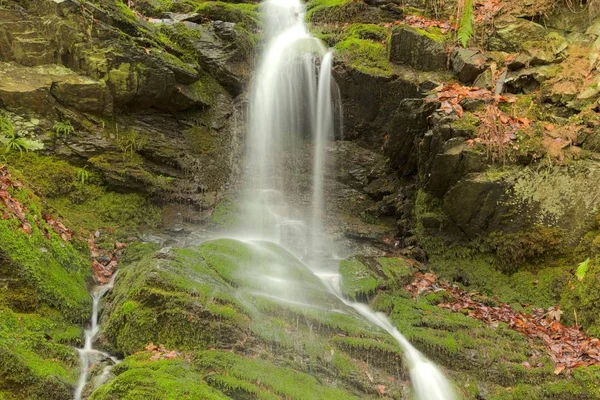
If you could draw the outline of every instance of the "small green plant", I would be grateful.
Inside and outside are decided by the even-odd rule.
[[[466,47],[469,40],[473,37],[474,33],[474,25],[473,27],[474,17],[472,0],[464,0],[459,2],[458,16],[460,16],[458,29],[457,34],[457,38],[460,43],[462,47]],[[461,10],[460,3],[464,3]]]
[[[43,144],[40,142],[22,137],[18,135],[11,120],[4,115],[0,115],[0,143],[4,144],[5,153],[8,153],[12,151],[19,151],[22,156],[22,152],[27,152],[31,150],[43,149]]]
[[[89,178],[89,171],[86,170],[87,166],[84,166],[84,167],[78,170],[77,173],[77,177],[78,181],[82,184],[85,184]]]
[[[61,136],[66,137],[73,133],[74,129],[70,121],[61,121],[56,123],[53,127],[54,130],[57,136]]]
[[[117,144],[123,152],[133,154],[133,153],[143,149],[147,143],[146,139],[143,137],[133,129],[129,129],[129,130],[119,137],[117,135]]]

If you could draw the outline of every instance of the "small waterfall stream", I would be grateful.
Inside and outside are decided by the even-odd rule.
[[[454,400],[455,396],[451,384],[437,367],[407,341],[384,314],[373,312],[367,305],[348,301],[340,292],[340,274],[329,272],[325,259],[331,258],[331,243],[324,229],[325,208],[324,177],[327,143],[333,139],[336,114],[332,94],[338,91],[332,76],[333,54],[317,39],[310,35],[304,23],[304,6],[299,0],[267,0],[262,3],[265,20],[265,49],[253,83],[250,105],[247,146],[247,165],[243,203],[245,224],[241,227],[240,236],[276,242],[305,260],[312,271],[322,280],[332,293],[370,322],[384,330],[394,337],[404,352],[415,396],[420,400]],[[312,146],[312,163],[310,208],[303,211],[296,206],[294,196],[306,189],[306,179],[301,183],[302,176],[285,155],[300,153],[306,145]]]
[[[80,376],[74,394],[74,400],[81,400],[83,391],[88,381],[89,377],[90,367],[95,363],[106,359],[110,359],[114,365],[120,362],[117,358],[99,350],[93,348],[93,342],[96,335],[98,334],[100,327],[98,323],[100,302],[104,295],[113,288],[115,278],[117,274],[115,273],[107,284],[94,287],[91,292],[92,300],[92,315],[90,319],[90,325],[88,329],[85,329],[84,334],[85,339],[83,348],[77,348],[80,357],[81,369]],[[107,378],[112,366],[107,366],[100,377],[96,384],[99,385]]]

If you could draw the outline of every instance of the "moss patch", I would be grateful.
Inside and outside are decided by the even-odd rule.
[[[377,25],[367,24],[353,24],[346,28],[341,35],[341,39],[334,47],[339,56],[350,66],[360,71],[371,75],[384,76],[391,76],[393,73],[393,68],[388,59],[386,45],[387,38],[389,34],[389,29]]]

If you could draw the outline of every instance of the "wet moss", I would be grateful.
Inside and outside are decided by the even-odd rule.
[[[193,364],[204,376],[212,376],[217,375],[234,377],[238,386],[240,381],[244,381],[254,385],[258,384],[269,392],[278,396],[290,399],[299,400],[318,398],[323,400],[330,399],[355,399],[356,397],[342,390],[321,384],[312,376],[284,367],[279,367],[259,359],[250,360],[233,353],[214,351],[205,351],[194,355]]]
[[[144,348],[149,342],[160,343],[170,348],[187,349],[201,349],[213,346],[222,347],[229,347],[241,336],[247,325],[247,318],[240,312],[241,308],[233,297],[228,294],[229,290],[221,279],[202,262],[202,257],[193,250],[173,250],[173,254],[154,253],[152,248],[136,249],[136,261],[121,268],[110,302],[106,307],[108,316],[105,320],[104,333],[114,350],[122,354],[131,354]]]
[[[225,198],[220,201],[217,205],[213,211],[211,215],[211,222],[217,226],[223,228],[230,228],[238,226],[241,222],[242,217],[240,214],[239,204],[234,200],[230,198]]]
[[[29,398],[62,399],[71,397],[72,386],[77,379],[78,356],[72,345],[79,344],[80,338],[80,328],[64,321],[60,313],[48,308],[37,310],[45,315],[26,313],[17,313],[0,305],[0,389],[7,392],[7,398]]]
[[[158,399],[172,400],[187,399],[224,400],[230,398],[211,387],[201,379],[188,360],[181,358],[154,361],[150,360],[151,355],[147,353],[141,353],[130,357],[114,368],[115,378],[91,393],[90,400],[95,400]]]
[[[365,265],[356,258],[341,261],[339,267],[339,272],[342,278],[341,281],[341,291],[347,296],[353,299],[360,297],[368,296],[376,292],[381,283],[372,271]]]

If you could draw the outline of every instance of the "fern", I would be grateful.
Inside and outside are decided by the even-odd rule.
[[[473,27],[474,17],[472,0],[465,0],[464,7],[460,21],[457,36],[458,41],[461,43],[462,47],[466,47],[469,40],[473,37],[474,33],[474,25]]]
[[[12,121],[3,115],[0,115],[0,144],[4,144],[4,152],[8,153],[12,151],[18,151],[21,155],[25,152],[42,149],[43,145],[41,142],[21,137],[17,133],[14,128]]]
[[[62,136],[66,137],[73,133],[74,129],[70,121],[65,121],[67,122],[57,122],[53,127],[57,136]]]

